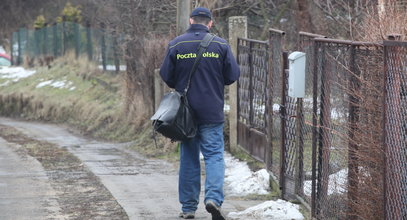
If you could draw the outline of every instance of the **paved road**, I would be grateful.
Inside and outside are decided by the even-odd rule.
[[[4,220],[27,219],[47,219],[51,218],[58,219],[62,219],[65,217],[60,215],[60,208],[58,205],[56,194],[51,186],[46,174],[46,173],[40,163],[35,159],[22,152],[22,149],[17,145],[6,142],[4,139],[0,138],[0,219]]]
[[[13,127],[21,131],[25,134],[33,138],[50,142],[66,148],[80,159],[96,175],[124,209],[130,218],[139,220],[146,219],[179,219],[178,215],[180,208],[177,197],[177,168],[173,165],[164,161],[148,159],[132,151],[126,150],[126,144],[115,144],[98,141],[73,134],[61,126],[39,123],[19,121],[4,118],[0,118],[0,124],[2,124]],[[258,201],[248,201],[236,200],[227,197],[223,208],[226,213],[232,211],[242,210],[261,202]],[[209,214],[205,211],[201,201],[201,203],[195,219],[210,219]]]

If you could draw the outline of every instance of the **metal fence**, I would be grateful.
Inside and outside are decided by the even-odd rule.
[[[407,219],[407,172],[406,127],[405,118],[407,114],[407,70],[406,65],[407,43],[386,42],[382,44],[363,42],[356,42],[323,38],[319,35],[300,32],[300,44],[298,50],[306,52],[307,56],[306,69],[306,86],[305,97],[295,99],[288,96],[288,87],[287,54],[284,50],[284,32],[271,29],[267,52],[262,49],[262,56],[258,56],[252,48],[254,40],[240,39],[238,45],[238,60],[242,73],[238,88],[239,100],[238,112],[239,118],[239,144],[257,158],[266,163],[268,168],[278,180],[284,199],[299,199],[310,205],[313,218],[322,219]],[[255,116],[257,97],[265,89],[267,95],[260,100],[266,100],[265,115]],[[270,141],[255,142],[256,137],[250,141],[244,141],[251,129],[259,128],[263,138]],[[254,79],[256,74],[270,78],[260,80],[264,82],[254,90]],[[253,59],[262,59],[262,71],[257,71]],[[267,61],[270,74],[264,73]],[[262,157],[256,149],[260,149],[266,155]],[[267,44],[262,42],[262,47],[267,49]]]
[[[238,43],[240,46],[239,52],[237,57],[240,64],[241,75],[238,84],[238,140],[237,140],[240,145],[252,155],[261,161],[266,162],[267,137],[267,126],[268,124],[266,118],[267,112],[269,111],[266,98],[268,81],[269,76],[268,71],[268,45],[266,41],[258,41],[246,39],[238,39]]]
[[[387,219],[407,219],[407,131],[407,42],[384,41],[385,59],[385,70],[386,78],[385,85],[385,95],[384,104],[385,108],[384,133],[385,137],[384,142],[386,156],[385,173],[385,196],[386,212],[385,214]]]
[[[315,205],[316,192],[317,170],[318,159],[316,142],[318,137],[318,127],[313,125],[317,124],[319,103],[318,102],[318,84],[313,82],[318,82],[319,80],[318,74],[314,70],[316,66],[315,42],[314,38],[319,37],[324,39],[324,36],[304,32],[300,32],[300,41],[298,50],[306,53],[305,88],[305,97],[301,99],[298,99],[298,118],[299,122],[297,131],[299,139],[298,152],[299,150],[298,161],[298,173],[296,177],[296,185],[297,185],[295,193],[311,205],[311,209],[315,211],[316,203]]]
[[[97,63],[105,70],[114,70],[119,71],[124,69],[122,64],[124,60],[122,50],[119,45],[122,40],[122,37],[113,33],[109,33],[103,28],[93,28],[89,26],[85,27],[77,23],[67,22],[62,22],[34,30],[22,28],[12,34],[11,50],[12,62],[14,64],[19,65],[25,62],[32,62],[35,60],[43,62],[46,57],[51,58],[55,58],[64,55],[70,51],[74,53],[77,58],[82,55]]]
[[[286,84],[281,82],[284,77],[282,75],[283,71],[288,64],[284,62],[283,53],[282,55],[283,49],[285,32],[277,30],[271,29],[269,41],[270,47],[269,51],[270,55],[270,70],[272,77],[270,78],[271,84],[268,94],[270,102],[271,117],[269,115],[271,127],[270,125],[269,139],[271,139],[271,155],[271,159],[268,168],[273,171],[273,173],[279,182],[280,186],[284,186],[284,178],[280,178],[280,176],[283,172],[284,168],[284,157],[280,156],[284,154],[285,150],[284,145],[284,121],[281,120],[280,113],[284,113],[284,109],[280,107],[285,105],[285,100],[283,94],[284,93]]]
[[[373,151],[377,150],[379,146],[363,138],[369,136],[380,128],[362,117],[363,114],[372,116],[376,115],[378,121],[382,115],[370,110],[373,105],[378,107],[373,110],[378,110],[381,104],[380,99],[372,99],[372,96],[381,95],[371,91],[379,88],[383,85],[381,78],[374,78],[368,81],[366,77],[376,76],[378,71],[383,70],[383,62],[368,62],[377,58],[376,54],[383,54],[381,45],[362,42],[341,41],[330,39],[316,39],[316,73],[319,79],[317,83],[319,103],[318,123],[313,125],[319,128],[318,141],[314,144],[318,146],[318,171],[316,194],[316,205],[315,214],[322,219],[330,218],[341,219],[349,219],[369,216],[372,217],[377,216],[375,211],[367,212],[373,206],[381,203],[380,195],[375,194],[379,197],[372,205],[370,198],[378,191],[373,191],[368,194],[359,193],[359,188],[366,190],[381,190],[381,178],[377,179],[378,188],[372,185],[371,178],[367,178],[363,175],[372,176],[382,171],[376,167],[381,167],[380,160],[376,162],[378,166],[370,164],[372,156],[369,152],[369,147]],[[365,204],[359,205],[362,200]],[[367,208],[363,213],[362,208]]]

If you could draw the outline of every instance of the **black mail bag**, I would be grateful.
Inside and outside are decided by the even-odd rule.
[[[197,57],[189,74],[188,81],[185,89],[183,93],[173,91],[164,95],[156,112],[151,118],[153,126],[154,131],[159,133],[173,141],[185,141],[196,136],[197,130],[197,125],[193,111],[188,103],[187,94],[191,81],[192,75],[196,70],[202,55],[205,51],[214,37],[214,35],[207,33],[204,38],[200,44]]]
[[[189,105],[186,97],[182,94],[176,91],[174,91],[164,95],[156,113],[155,113],[151,119],[153,122],[153,127],[155,131],[175,141],[184,141],[195,136],[197,131],[197,126],[193,112],[193,111]]]

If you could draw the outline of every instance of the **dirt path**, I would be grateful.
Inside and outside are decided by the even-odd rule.
[[[130,219],[179,219],[177,216],[180,209],[177,196],[177,169],[171,164],[164,161],[147,159],[136,153],[126,149],[126,144],[115,144],[102,142],[86,138],[73,134],[63,127],[54,125],[13,120],[4,118],[0,118],[0,124],[15,128],[31,138],[49,142],[69,151],[82,161],[84,165],[88,169],[99,178],[101,182],[110,192],[127,214]],[[249,201],[235,200],[227,197],[223,208],[226,212],[235,211],[244,209],[260,202],[258,201]],[[210,219],[210,217],[205,211],[201,202],[200,206],[197,213],[196,219]]]

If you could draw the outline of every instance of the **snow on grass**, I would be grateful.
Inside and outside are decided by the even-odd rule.
[[[34,70],[27,70],[22,67],[2,67],[4,68],[0,68],[0,78],[6,79],[10,79],[11,81],[16,82],[23,78],[26,78],[36,73],[36,71]]]
[[[40,83],[35,87],[37,88],[41,88],[47,86],[49,86],[60,89],[69,89],[71,91],[75,89],[77,87],[72,86],[73,84],[73,82],[65,80],[57,81],[59,80],[49,80]]]
[[[12,82],[9,80],[8,80],[6,81],[5,82],[0,84],[0,87],[7,86]]]
[[[293,204],[289,202],[280,199],[276,201],[267,201],[253,207],[251,207],[243,211],[239,212],[230,212],[228,215],[229,218],[234,219],[257,220],[303,220],[304,216],[300,213],[299,209],[299,205]]]
[[[45,86],[49,85],[54,81],[50,80],[48,81],[42,82],[37,85],[36,88],[41,88]]]
[[[251,194],[268,194],[269,186],[269,176],[268,172],[264,169],[254,172],[251,171],[246,162],[242,162],[237,159],[233,158],[229,153],[225,153],[225,167],[226,165],[225,174],[225,193],[229,196],[245,196]]]

